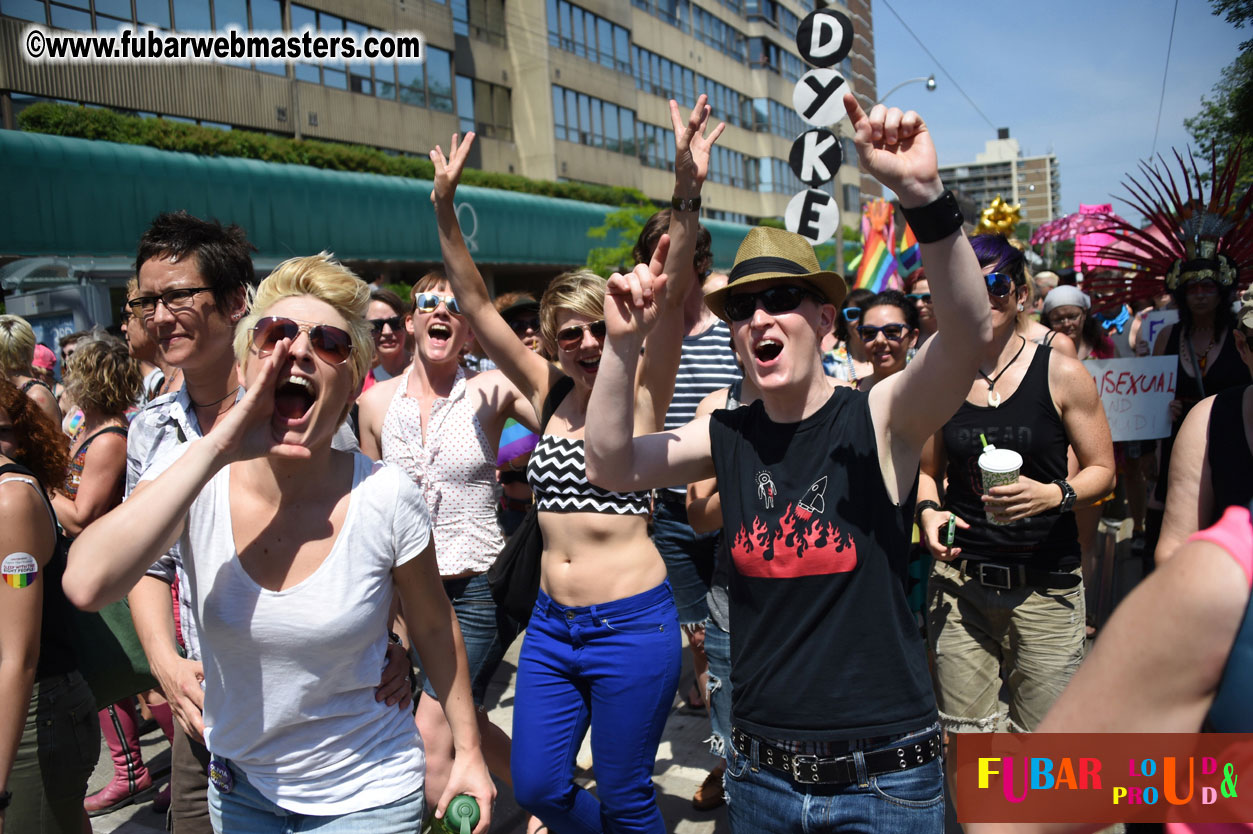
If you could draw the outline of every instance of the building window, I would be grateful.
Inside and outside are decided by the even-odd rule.
[[[548,32],[550,45],[599,63],[607,68],[626,73],[631,73],[631,55],[629,31],[625,28],[563,0],[548,0]]]
[[[860,214],[861,209],[860,202],[860,190],[858,186],[845,184],[842,188],[843,194],[843,209],[846,213],[853,214],[853,213]]]
[[[694,105],[698,93],[707,93],[712,110],[711,119],[725,121],[729,124],[751,128],[753,124],[750,99],[725,85],[681,67],[668,59],[637,46],[631,49],[636,70],[635,76],[637,89],[664,98],[678,100],[683,106]]]
[[[463,134],[472,130],[482,137],[512,141],[511,92],[508,88],[458,74],[456,78],[456,110],[460,130]]]
[[[554,111],[554,132],[558,139],[633,155],[636,151],[634,111],[606,101],[554,85],[553,89]]]

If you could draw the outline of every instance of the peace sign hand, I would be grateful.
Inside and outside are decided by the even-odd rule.
[[[474,132],[467,132],[459,143],[459,134],[454,133],[451,138],[449,155],[447,158],[438,144],[428,155],[435,166],[434,186],[431,192],[431,199],[433,203],[452,200],[475,136]]]
[[[844,100],[846,110],[855,131],[854,140],[862,169],[896,193],[904,207],[911,208],[925,205],[937,199],[943,191],[938,172],[937,156],[925,123],[915,111],[906,112],[876,104],[867,116],[851,93],[845,93]]]
[[[705,132],[711,112],[706,95],[701,94],[686,123],[682,120],[678,104],[674,99],[669,100],[670,114],[676,142],[676,180],[692,186],[698,191],[708,174],[711,149],[725,128],[725,123],[719,122],[706,137]]]

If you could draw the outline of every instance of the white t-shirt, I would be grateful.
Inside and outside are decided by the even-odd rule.
[[[180,545],[205,666],[205,735],[207,748],[238,766],[267,799],[292,812],[334,815],[390,804],[423,787],[424,753],[411,714],[373,699],[385,658],[393,586],[391,570],[422,553],[430,538],[429,517],[420,491],[401,469],[377,463],[356,452],[350,502],[341,531],[323,563],[304,582],[279,592],[257,586],[236,558],[229,498],[229,466],[216,473],[192,504]],[[187,450],[187,443],[162,455],[143,475],[144,480],[155,478]]]

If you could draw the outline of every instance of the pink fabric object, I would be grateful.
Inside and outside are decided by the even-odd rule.
[[[33,367],[49,370],[54,369],[57,363],[57,359],[53,351],[45,345],[41,344],[37,344],[34,351],[34,356],[32,362]]]
[[[1090,271],[1106,268],[1117,268],[1122,264],[1114,258],[1102,256],[1101,250],[1117,241],[1115,237],[1102,231],[1091,231],[1086,229],[1075,237],[1074,258],[1074,269],[1081,271]],[[1102,218],[1113,215],[1112,204],[1088,205],[1081,204],[1079,213],[1092,218],[1099,222]]]
[[[1228,508],[1218,522],[1212,526],[1189,537],[1189,541],[1205,541],[1218,545],[1231,554],[1240,566],[1251,586],[1253,586],[1253,526],[1251,522],[1249,508],[1240,506],[1233,506]]]

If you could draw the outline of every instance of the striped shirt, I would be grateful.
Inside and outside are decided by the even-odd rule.
[[[728,386],[742,378],[742,373],[735,361],[729,326],[720,320],[698,335],[684,337],[672,401],[665,417],[664,428],[668,431],[681,427],[693,419],[698,405],[708,394]],[[670,488],[673,492],[684,493],[685,485]]]

